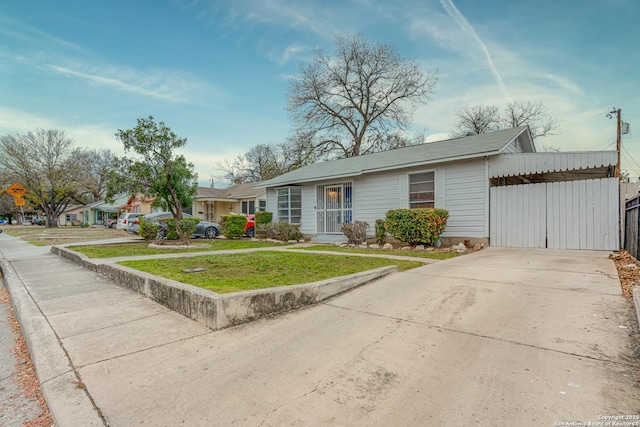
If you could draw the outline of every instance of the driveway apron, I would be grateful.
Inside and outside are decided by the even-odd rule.
[[[52,255],[39,255],[37,262],[20,258],[11,263],[59,339],[78,377],[104,423],[114,426],[144,425],[241,426],[402,425],[555,425],[560,422],[597,422],[608,416],[640,414],[640,384],[637,324],[631,304],[621,296],[616,269],[607,252],[491,249],[388,276],[319,305],[215,332]]]

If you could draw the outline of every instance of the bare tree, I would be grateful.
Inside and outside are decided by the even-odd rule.
[[[344,37],[337,36],[335,56],[328,56],[318,51],[312,62],[301,67],[300,75],[290,80],[289,99],[289,109],[296,130],[313,136],[307,142],[319,156],[331,154],[341,157],[349,157],[387,149],[388,135],[405,131],[411,121],[411,108],[427,102],[438,80],[437,72],[431,71],[424,72],[416,60],[402,59],[391,45],[376,45],[362,36]]]
[[[0,166],[6,173],[29,191],[25,197],[33,198],[44,212],[47,219],[47,227],[57,227],[59,217],[73,199],[78,192],[79,186],[78,179],[82,165],[75,160],[80,156],[81,151],[73,147],[72,140],[66,137],[64,131],[52,129],[37,129],[36,131],[25,134],[8,135],[0,137],[0,150],[3,154],[0,158]]]
[[[503,128],[516,127],[524,125],[528,125],[531,131],[533,138],[543,137],[547,135],[553,135],[559,125],[556,119],[549,115],[547,107],[540,101],[529,101],[523,102],[516,101],[508,103],[503,116]]]
[[[224,173],[222,178],[235,184],[261,181],[270,179],[315,161],[316,157],[307,142],[302,136],[301,139],[291,138],[287,142],[275,145],[261,144],[254,146],[244,154],[236,157],[233,162],[226,161],[216,164]]]
[[[81,187],[83,194],[79,197],[86,196],[87,202],[94,202],[105,197],[107,190],[107,183],[111,173],[114,169],[115,165],[116,157],[114,153],[106,149],[100,150],[86,150],[81,153],[81,157],[76,160],[84,166],[80,171],[81,175],[79,178]]]
[[[541,101],[515,101],[507,104],[502,115],[496,106],[480,104],[471,106],[466,106],[455,112],[458,119],[454,129],[451,133],[455,136],[464,136],[468,134],[478,134],[525,125],[529,126],[534,139],[548,135],[553,135],[558,128],[558,123],[556,119],[548,114],[548,110]]]
[[[477,134],[494,131],[500,128],[501,119],[499,114],[498,107],[491,105],[476,104],[478,105],[468,105],[456,111],[455,113],[458,119],[456,127],[452,133],[455,136],[465,136],[470,133]]]

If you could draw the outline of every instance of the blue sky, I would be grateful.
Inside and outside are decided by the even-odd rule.
[[[123,147],[114,137],[115,130],[135,127],[137,118],[153,115],[189,141],[183,154],[195,164],[201,184],[220,175],[215,163],[233,159],[259,143],[283,143],[291,128],[286,108],[289,77],[296,75],[300,65],[314,56],[314,48],[331,53],[335,34],[362,33],[376,42],[394,44],[401,56],[417,59],[428,70],[439,70],[440,80],[430,103],[414,111],[414,128],[426,130],[428,141],[445,138],[456,122],[454,111],[466,105],[481,103],[503,106],[511,100],[543,101],[560,123],[559,135],[538,139],[538,147],[549,146],[565,151],[615,149],[616,123],[605,116],[614,107],[622,109],[624,121],[631,123],[631,133],[623,138],[622,166],[634,177],[640,176],[640,57],[637,44],[640,39],[640,3],[636,0],[503,0],[405,0],[385,1],[359,0],[287,1],[283,0],[209,1],[58,1],[33,0],[0,2],[0,135],[27,132],[38,127],[62,129],[81,147],[108,148],[120,155]]]

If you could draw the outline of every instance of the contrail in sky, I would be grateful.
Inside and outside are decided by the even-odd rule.
[[[510,94],[503,81],[485,45],[479,37],[466,19],[454,4],[452,0],[440,0],[440,2],[447,13],[462,29],[468,31],[474,38],[483,52],[499,86],[504,95],[510,100]]]

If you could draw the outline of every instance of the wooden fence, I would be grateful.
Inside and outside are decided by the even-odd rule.
[[[634,258],[638,259],[638,255],[640,251],[639,245],[640,241],[638,234],[640,229],[639,225],[640,221],[640,195],[629,199],[625,203],[625,223],[624,249],[630,253]]]

